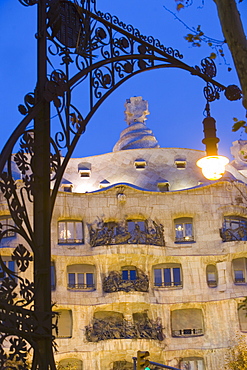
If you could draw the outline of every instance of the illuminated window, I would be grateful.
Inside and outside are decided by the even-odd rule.
[[[59,221],[58,226],[58,233],[59,237],[58,239],[58,243],[63,244],[72,244],[83,243],[83,223],[80,221]]]
[[[53,334],[58,338],[68,338],[72,337],[72,310],[60,309],[55,311],[58,313],[58,321],[57,325],[58,333],[55,333],[55,329]]]
[[[246,267],[246,258],[238,258],[232,260],[233,278],[235,284],[243,284],[247,282],[246,277],[247,268]]]
[[[190,308],[192,309],[181,309],[175,310],[171,312],[172,324],[172,336],[175,337],[182,337],[199,336],[204,335],[203,317],[202,310],[200,309]]]
[[[180,369],[183,370],[203,370],[205,369],[204,364],[203,358],[195,357],[190,357],[186,358],[183,358],[180,363]]]
[[[83,362],[81,360],[72,358],[66,358],[68,359],[64,359],[60,361],[59,360],[58,366],[58,370],[83,370]]]
[[[229,216],[224,218],[223,226],[220,230],[220,234],[223,241],[223,242],[232,241],[246,241],[247,239],[247,219],[242,217],[234,216]]]
[[[134,163],[135,164],[135,168],[138,170],[142,170],[146,168],[146,161],[142,159],[136,159]]]
[[[217,269],[215,265],[208,265],[206,268],[206,273],[207,283],[209,287],[214,288],[212,287],[217,287],[218,283],[218,278]]]
[[[13,219],[10,217],[0,218],[0,223],[2,227],[2,228],[1,232],[3,233],[2,238],[12,237],[15,236],[15,231],[13,229],[14,224],[15,226]]]
[[[91,265],[83,264],[74,264],[76,265],[71,265],[67,267],[68,279],[68,288],[71,289],[84,289],[89,290],[95,289],[95,266]]]
[[[175,159],[175,165],[177,169],[185,169],[186,167],[186,160],[181,159],[177,159],[176,161]]]
[[[154,286],[157,287],[182,287],[182,280],[181,265],[179,264],[169,263],[171,264],[158,265],[154,267]]]
[[[136,268],[132,266],[124,266],[126,267],[122,267],[122,280],[126,281],[131,280],[129,281],[133,281],[137,279],[137,275]]]
[[[193,219],[188,217],[180,218],[174,220],[175,228],[175,242],[180,242],[178,243],[185,242],[189,242],[194,241],[193,230]]]

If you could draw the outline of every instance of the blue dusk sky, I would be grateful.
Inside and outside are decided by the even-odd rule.
[[[200,78],[190,75],[189,72],[177,69],[166,68],[141,73],[127,81],[108,97],[95,114],[88,125],[85,133],[81,138],[73,155],[75,157],[82,157],[110,152],[118,139],[121,132],[126,126],[124,119],[124,102],[132,96],[141,96],[148,101],[150,114],[146,123],[148,127],[152,129],[161,147],[171,147],[190,148],[204,150],[204,146],[201,142],[203,135],[202,121],[205,102],[203,91],[205,84]],[[34,90],[37,75],[36,50],[36,18],[37,6],[25,7],[16,0],[0,0],[0,30],[1,44],[0,75],[1,79],[0,90],[0,109],[1,125],[0,148],[2,148],[14,129],[23,118],[18,111],[17,106],[22,103],[25,94]],[[164,6],[176,13],[175,0],[114,0],[97,0],[97,9],[111,13],[127,24],[131,24],[145,35],[151,35],[160,40],[166,47],[170,46],[184,55],[183,61],[190,66],[200,65],[201,60],[209,55],[213,51],[205,45],[201,47],[192,47],[184,40],[184,36],[189,32],[181,21],[175,19],[174,15],[167,11]],[[240,101],[230,103],[222,93],[220,99],[211,104],[211,114],[217,121],[217,135],[220,139],[219,148],[219,154],[230,156],[230,147],[232,142],[241,138],[247,140],[246,133],[232,133],[233,116],[239,119],[245,119],[245,111]],[[219,40],[223,39],[215,5],[213,0],[194,0],[194,4],[176,14],[190,27],[201,25],[201,29],[207,36]],[[221,58],[216,58],[217,72],[216,80],[226,86],[233,84],[239,85],[238,80],[227,45],[224,46],[225,60]],[[238,4],[246,30],[247,26],[247,8],[245,2]],[[84,110],[85,96],[77,97],[77,108]],[[229,73],[228,67],[233,68]]]

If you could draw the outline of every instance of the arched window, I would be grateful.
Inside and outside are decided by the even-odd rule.
[[[64,359],[60,361],[59,360],[58,366],[58,370],[83,370],[83,362],[81,360],[72,358],[66,358],[68,359]]]
[[[225,216],[224,219],[222,228],[220,230],[220,234],[223,241],[223,242],[232,241],[246,241],[247,239],[247,218],[245,218],[237,216]]]
[[[70,310],[64,309],[60,309],[55,311],[58,313],[58,321],[57,325],[58,333],[52,333],[58,338],[68,338],[72,337],[72,311]]]
[[[168,263],[166,264],[162,264],[154,266],[153,270],[154,276],[154,286],[157,287],[182,287],[182,269],[180,264],[172,263]]]
[[[95,289],[95,267],[94,265],[84,264],[73,264],[75,265],[71,265],[67,266],[68,282],[68,288],[71,289],[75,289],[90,290]]]
[[[217,287],[218,283],[218,278],[217,269],[215,265],[209,264],[211,265],[207,265],[206,269],[206,273],[207,283],[209,287],[214,288],[212,287]]]
[[[58,222],[58,243],[61,244],[79,244],[84,242],[83,233],[83,225],[82,221],[63,220]]]
[[[233,259],[232,261],[233,279],[235,284],[245,284],[247,281],[247,271],[246,258],[242,258]]]
[[[194,241],[193,228],[193,219],[190,217],[181,217],[183,218],[178,218],[174,220],[175,234],[175,242],[179,243],[188,242]]]
[[[180,337],[199,336],[204,335],[203,314],[201,309],[192,308],[190,309],[181,309],[175,310],[171,312],[172,332],[172,336],[175,337]]]

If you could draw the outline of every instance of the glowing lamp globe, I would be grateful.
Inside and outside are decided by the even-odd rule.
[[[210,180],[216,180],[220,179],[223,175],[225,171],[225,167],[229,162],[228,158],[223,156],[213,155],[215,156],[210,156],[204,157],[198,160],[196,164],[197,164],[197,166],[201,168],[204,176],[205,177]]]

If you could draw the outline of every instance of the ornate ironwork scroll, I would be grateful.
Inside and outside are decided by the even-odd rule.
[[[122,272],[118,271],[111,271],[109,275],[103,279],[103,291],[107,293],[113,293],[111,292],[121,291],[128,292],[133,291],[148,292],[149,284],[148,276],[144,274],[143,270],[137,269],[136,270],[136,279],[132,280],[124,280],[122,277]]]
[[[163,231],[164,230],[163,225],[159,224],[159,225],[154,221],[149,219],[144,221],[131,221],[125,220],[119,223],[115,222],[105,222],[102,220],[98,220],[91,224],[88,224],[89,233],[90,237],[90,245],[93,247],[104,245],[132,244],[141,244],[161,246],[165,246]],[[128,227],[130,222],[132,223],[132,227]]]
[[[191,67],[181,61],[182,57],[177,50],[165,47],[156,38],[144,36],[135,28],[122,22],[116,17],[96,11],[96,0],[77,1],[57,0],[18,0],[25,6],[38,5],[38,29],[36,35],[39,53],[38,74],[38,82],[34,93],[27,94],[18,110],[25,116],[15,130],[1,153],[0,166],[0,188],[14,224],[1,225],[0,239],[15,233],[20,237],[24,246],[18,246],[13,256],[20,270],[24,273],[30,262],[30,252],[35,262],[35,279],[31,283],[8,271],[1,261],[1,266],[8,276],[9,280],[4,279],[1,288],[0,324],[5,337],[10,336],[10,357],[22,359],[24,369],[26,358],[24,354],[29,346],[35,351],[32,369],[56,369],[52,353],[51,317],[49,277],[50,261],[50,223],[57,193],[67,164],[80,137],[94,113],[106,98],[123,83],[138,73],[157,68],[173,67],[186,70],[216,87],[223,91],[225,87],[212,79],[215,74],[212,65],[203,69]],[[151,227],[148,222],[143,230],[137,223],[135,228],[126,230],[126,224],[111,227],[103,223],[89,226],[91,246],[132,243],[139,244],[164,245],[163,226],[151,221]],[[119,337],[138,337],[161,338],[161,328],[154,330],[151,324],[140,330],[126,324],[117,330]],[[102,338],[95,328],[95,334],[91,334],[91,328],[87,327],[88,338]],[[83,105],[80,110],[76,105],[76,96],[84,97]],[[226,93],[233,99],[238,99],[240,94],[235,88],[234,94]],[[2,366],[7,359],[3,349],[0,353]],[[34,219],[29,214],[33,201]],[[42,312],[43,303],[47,308],[48,313]],[[43,361],[41,353],[50,358]],[[38,322],[41,318],[45,321],[43,326]],[[16,180],[16,168],[20,176]],[[47,336],[49,341],[41,340]]]
[[[92,325],[86,326],[86,337],[87,341],[92,342],[96,342],[104,340],[113,339],[150,339],[162,341],[164,338],[163,329],[160,318],[158,318],[154,321],[147,318],[144,322],[134,323],[129,322],[126,320],[122,320],[117,322],[108,320],[98,319],[93,319]]]

